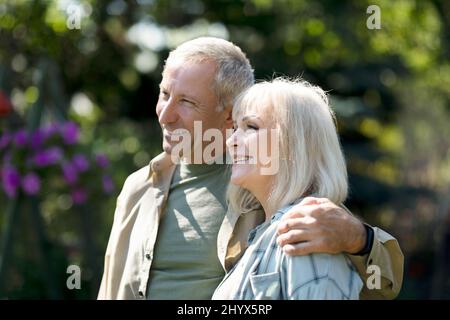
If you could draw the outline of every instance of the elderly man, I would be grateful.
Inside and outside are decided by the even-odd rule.
[[[241,214],[227,211],[226,190],[230,176],[228,165],[219,163],[207,164],[197,164],[187,161],[176,164],[172,155],[177,145],[177,132],[182,129],[194,136],[194,122],[201,121],[203,133],[210,129],[219,130],[225,140],[226,130],[232,127],[231,111],[234,98],[246,88],[254,83],[253,69],[241,49],[226,40],[205,37],[186,42],[171,52],[164,67],[156,111],[163,131],[163,153],[152,160],[149,165],[135,172],[128,177],[118,198],[111,234],[105,256],[104,272],[98,299],[209,299],[227,270],[231,268],[245,250],[249,231],[264,219],[264,212]],[[325,199],[308,198],[292,209],[284,223],[280,224],[278,242],[288,254],[307,254],[311,252],[347,253],[364,281],[376,273],[367,272],[369,265],[376,265],[382,274],[361,292],[361,298],[394,298],[400,290],[403,274],[403,256],[396,240],[382,230],[365,225],[344,209]],[[191,153],[204,149],[206,143],[192,143]],[[225,151],[221,150],[213,155],[217,159],[223,159]],[[192,154],[180,154],[183,159],[192,159]]]

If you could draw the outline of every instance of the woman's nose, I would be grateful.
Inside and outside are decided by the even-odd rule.
[[[232,149],[236,148],[238,144],[238,133],[239,129],[236,129],[233,133],[226,141],[227,148],[231,151],[232,151]]]

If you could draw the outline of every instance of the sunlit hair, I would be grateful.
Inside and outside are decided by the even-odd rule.
[[[258,107],[263,106],[262,112],[270,114],[274,127],[279,130],[279,171],[273,176],[271,190],[269,198],[269,207],[272,212],[289,204],[302,197],[307,196],[325,197],[337,204],[341,204],[347,197],[348,187],[346,166],[336,130],[334,114],[330,107],[326,93],[320,88],[300,79],[291,80],[284,78],[277,78],[269,82],[263,82],[256,84],[241,94],[236,100],[233,110],[233,120],[237,119],[249,109],[258,113]],[[232,210],[241,213],[245,213],[261,207],[259,201],[247,190],[230,183],[227,196]]]
[[[249,61],[239,47],[230,42],[223,39],[211,37],[202,37],[185,42],[172,51],[170,53],[165,63],[164,69],[174,60],[180,60],[183,62],[201,63],[207,61],[213,61],[217,66],[216,74],[212,89],[213,89],[219,102],[218,111],[222,111],[225,106],[232,106],[236,97],[245,89],[254,84],[254,73]]]

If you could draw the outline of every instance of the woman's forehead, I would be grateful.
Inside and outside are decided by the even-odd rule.
[[[265,117],[269,116],[272,109],[272,104],[270,100],[267,96],[246,96],[236,105],[233,111],[233,117],[236,119],[252,115],[267,118]]]

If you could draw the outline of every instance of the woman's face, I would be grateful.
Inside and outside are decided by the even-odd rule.
[[[272,147],[276,138],[273,133],[276,131],[267,106],[261,105],[248,108],[239,114],[234,120],[234,133],[227,141],[227,146],[233,162],[232,169],[231,182],[244,188],[255,194],[265,190],[269,190],[274,173],[267,169],[273,163],[274,151]]]

